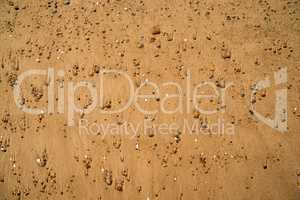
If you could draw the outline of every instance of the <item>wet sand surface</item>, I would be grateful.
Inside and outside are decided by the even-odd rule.
[[[23,0],[0,0],[0,93],[2,97],[0,103],[0,200],[21,199],[84,199],[88,200],[127,199],[246,200],[296,200],[300,198],[300,53],[300,0],[215,1],[207,0],[53,0],[44,1]],[[53,113],[30,114],[23,111],[16,105],[14,92],[20,75],[29,70],[36,69],[46,72],[52,67],[54,79],[41,75],[31,76],[22,82],[20,104],[29,108],[40,108],[49,106],[49,82],[54,82]],[[121,113],[108,113],[123,106],[131,96],[127,78],[119,74],[102,74],[103,70],[116,70],[124,72],[132,82],[135,91],[144,83],[153,82],[159,86],[159,95],[151,85],[143,87],[140,92],[156,96],[137,99],[138,105],[149,112],[162,105],[166,109],[153,113],[142,112],[137,105],[131,105]],[[265,118],[275,119],[276,96],[279,89],[287,91],[287,105],[280,122],[287,125],[286,130],[279,130],[277,126],[271,127],[258,118],[251,106]],[[89,108],[95,101],[86,86],[78,87],[73,96],[68,93],[70,86],[83,81],[89,82],[97,92],[103,91],[103,104],[98,102],[92,112],[70,114],[71,105],[81,108]],[[205,81],[211,83],[200,89],[206,94],[212,94],[216,88],[218,98],[200,98],[196,103],[204,110],[200,113],[193,105],[189,96],[194,94],[196,85]],[[270,78],[269,87],[254,93],[255,97],[251,98],[254,83]],[[158,124],[174,124],[179,126],[164,134],[158,128]],[[275,74],[286,73],[286,80],[275,84],[275,80],[282,80]],[[132,128],[147,122],[147,130]],[[172,81],[182,88],[165,84]],[[101,74],[104,87],[99,89]],[[206,129],[210,124],[217,124],[213,129]],[[183,98],[173,97],[180,91]],[[205,110],[216,110],[208,115]],[[193,123],[203,128],[199,131]],[[112,131],[107,125],[114,125]]]

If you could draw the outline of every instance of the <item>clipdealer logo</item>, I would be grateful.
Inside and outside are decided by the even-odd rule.
[[[128,74],[120,70],[110,70],[102,69],[99,73],[99,82],[97,82],[97,88],[91,81],[82,81],[78,82],[68,81],[66,85],[63,81],[58,83],[57,89],[55,87],[55,72],[52,67],[47,69],[34,69],[23,72],[19,75],[13,90],[15,103],[19,109],[26,113],[35,115],[42,114],[53,114],[55,111],[55,93],[57,90],[57,113],[62,114],[65,112],[65,89],[67,92],[67,122],[68,126],[75,126],[75,113],[88,114],[95,110],[102,114],[112,114],[124,112],[131,106],[135,106],[137,110],[145,115],[154,115],[159,112],[166,114],[184,113],[190,113],[194,110],[204,115],[212,115],[220,112],[224,113],[226,105],[225,99],[227,89],[234,85],[232,82],[227,83],[221,87],[218,87],[215,82],[209,81],[202,81],[198,84],[192,86],[191,81],[191,72],[187,71],[186,83],[184,89],[179,83],[172,81],[162,83],[162,87],[173,87],[177,90],[176,94],[168,94],[160,100],[160,105],[159,109],[149,110],[145,109],[138,103],[139,99],[156,99],[161,96],[159,85],[146,79],[138,88],[135,88],[134,82]],[[266,79],[256,82],[252,88],[251,93],[250,106],[249,110],[257,120],[280,132],[287,132],[287,87],[277,89],[275,93],[275,113],[273,119],[265,117],[255,108],[254,101],[256,93],[271,86],[271,80],[269,76]],[[104,103],[104,90],[109,88],[104,87],[103,77],[111,75],[124,77],[129,87],[129,97],[124,105],[117,109],[111,109],[107,110],[101,109],[97,109],[97,106],[103,107]],[[47,77],[47,107],[39,108],[33,108],[26,106],[23,100],[21,89],[23,81],[28,79],[32,76],[43,76]],[[75,93],[80,88],[84,88],[90,93],[91,99],[90,104],[82,108],[78,107],[75,102]],[[287,68],[282,68],[274,74],[275,85],[281,85],[287,82]],[[212,109],[206,109],[198,105],[200,100],[208,100],[211,99],[217,99],[220,104],[218,108]],[[165,102],[173,98],[177,98],[179,102],[177,107],[171,110],[166,108]],[[144,86],[151,86],[155,93],[143,94],[141,91]],[[63,70],[59,70],[56,74],[56,76],[64,80],[65,74]],[[205,94],[200,90],[206,87],[210,88],[210,94]],[[183,99],[186,99],[186,106],[183,105]]]

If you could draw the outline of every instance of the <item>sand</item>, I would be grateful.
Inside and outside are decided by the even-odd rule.
[[[117,199],[256,200],[296,200],[300,198],[300,57],[300,27],[299,20],[300,0],[219,1],[205,0],[138,0],[51,0],[45,1],[23,0],[0,0],[0,7],[0,93],[2,97],[0,103],[0,200],[21,199],[74,199],[83,200]]]

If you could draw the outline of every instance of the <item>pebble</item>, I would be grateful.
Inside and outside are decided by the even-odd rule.
[[[151,34],[153,35],[157,35],[161,33],[161,30],[159,25],[156,25],[152,27],[151,30]]]
[[[48,159],[48,156],[46,151],[44,150],[41,155],[40,155],[36,158],[36,162],[39,167],[45,167],[47,163]]]
[[[167,37],[167,41],[173,41],[173,34],[172,33],[168,33],[166,39]]]
[[[115,180],[115,189],[120,192],[124,191],[123,190],[124,184],[124,180],[121,178],[119,178]]]
[[[70,5],[71,1],[72,0],[64,0],[63,4],[64,2],[64,5]]]
[[[112,176],[112,171],[110,170],[105,169],[104,172],[104,177],[103,175],[104,182],[108,185],[112,185],[113,181]]]
[[[231,51],[227,49],[222,49],[221,54],[222,58],[225,59],[230,59],[231,57]]]
[[[144,44],[142,42],[138,42],[137,45],[138,48],[144,48]]]

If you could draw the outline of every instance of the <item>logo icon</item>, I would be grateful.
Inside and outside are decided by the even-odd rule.
[[[250,112],[260,121],[264,123],[270,127],[279,131],[280,132],[286,132],[287,130],[287,89],[286,87],[282,89],[277,89],[275,93],[275,112],[274,117],[273,119],[266,117],[265,117],[254,108],[255,96],[257,92],[268,88],[271,87],[271,82],[270,77],[267,77],[266,79],[258,81],[254,86],[252,89],[251,96],[251,101]],[[274,73],[274,78],[275,84],[276,86],[281,85],[285,83],[287,83],[287,68],[283,68],[278,71]]]

